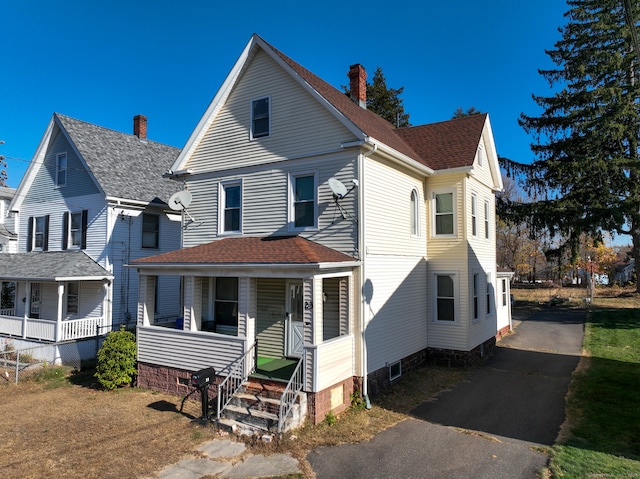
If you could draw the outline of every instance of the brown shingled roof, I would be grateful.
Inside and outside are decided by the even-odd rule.
[[[398,129],[391,123],[369,110],[360,107],[345,94],[317,76],[263,40],[266,45],[316,91],[367,136],[375,139],[434,170],[455,168],[463,166],[472,166],[487,115],[482,114],[425,125]]]
[[[397,129],[396,134],[403,138],[407,143],[411,144],[425,164],[435,170],[447,169],[468,166],[472,166],[481,137],[487,114],[478,114],[462,118],[431,124],[413,127]]]
[[[356,260],[345,254],[298,236],[280,237],[249,237],[227,238],[196,246],[135,260],[133,264],[148,263],[152,264],[183,263],[220,264],[309,264],[351,262]]]

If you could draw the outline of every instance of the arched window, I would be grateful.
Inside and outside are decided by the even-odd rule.
[[[420,227],[419,216],[419,207],[418,194],[416,190],[412,190],[410,198],[410,213],[411,217],[410,220],[410,227],[411,235],[415,236],[419,236]]]

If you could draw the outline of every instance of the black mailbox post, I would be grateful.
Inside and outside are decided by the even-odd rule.
[[[191,383],[192,387],[198,388],[201,396],[202,418],[203,422],[209,420],[208,396],[208,391],[209,385],[215,382],[216,373],[214,367],[211,367],[202,369],[191,374]]]

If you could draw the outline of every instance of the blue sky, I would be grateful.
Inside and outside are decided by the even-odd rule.
[[[132,116],[142,113],[148,117],[148,138],[181,148],[253,33],[257,33],[268,42],[334,86],[346,85],[349,64],[362,63],[371,76],[380,65],[391,88],[405,87],[402,97],[412,125],[448,120],[457,108],[474,107],[490,114],[498,154],[524,162],[533,159],[528,146],[532,139],[516,123],[521,112],[533,115],[539,111],[530,95],[551,93],[548,85],[537,71],[552,65],[543,50],[552,48],[560,36],[557,28],[565,24],[566,2],[559,0],[507,0],[442,2],[418,0],[394,2],[374,0],[359,2],[326,0],[322,2],[281,1],[143,0],[76,1],[6,0],[0,1],[0,141],[0,154],[8,158],[8,186],[17,187],[54,111],[122,132],[132,132]]]

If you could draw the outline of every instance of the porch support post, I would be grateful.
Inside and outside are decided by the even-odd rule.
[[[55,338],[56,342],[62,340],[62,327],[63,305],[63,301],[65,285],[63,282],[59,282],[57,286],[57,320]]]
[[[22,337],[25,338],[27,337],[27,322],[30,310],[31,294],[31,282],[26,280],[25,287],[25,294],[24,309],[22,329]]]
[[[112,310],[111,312],[112,285],[111,281],[107,280],[103,280],[103,304],[101,317],[97,329],[96,334],[99,335],[104,332],[105,326],[109,326],[108,330],[112,330]]]

